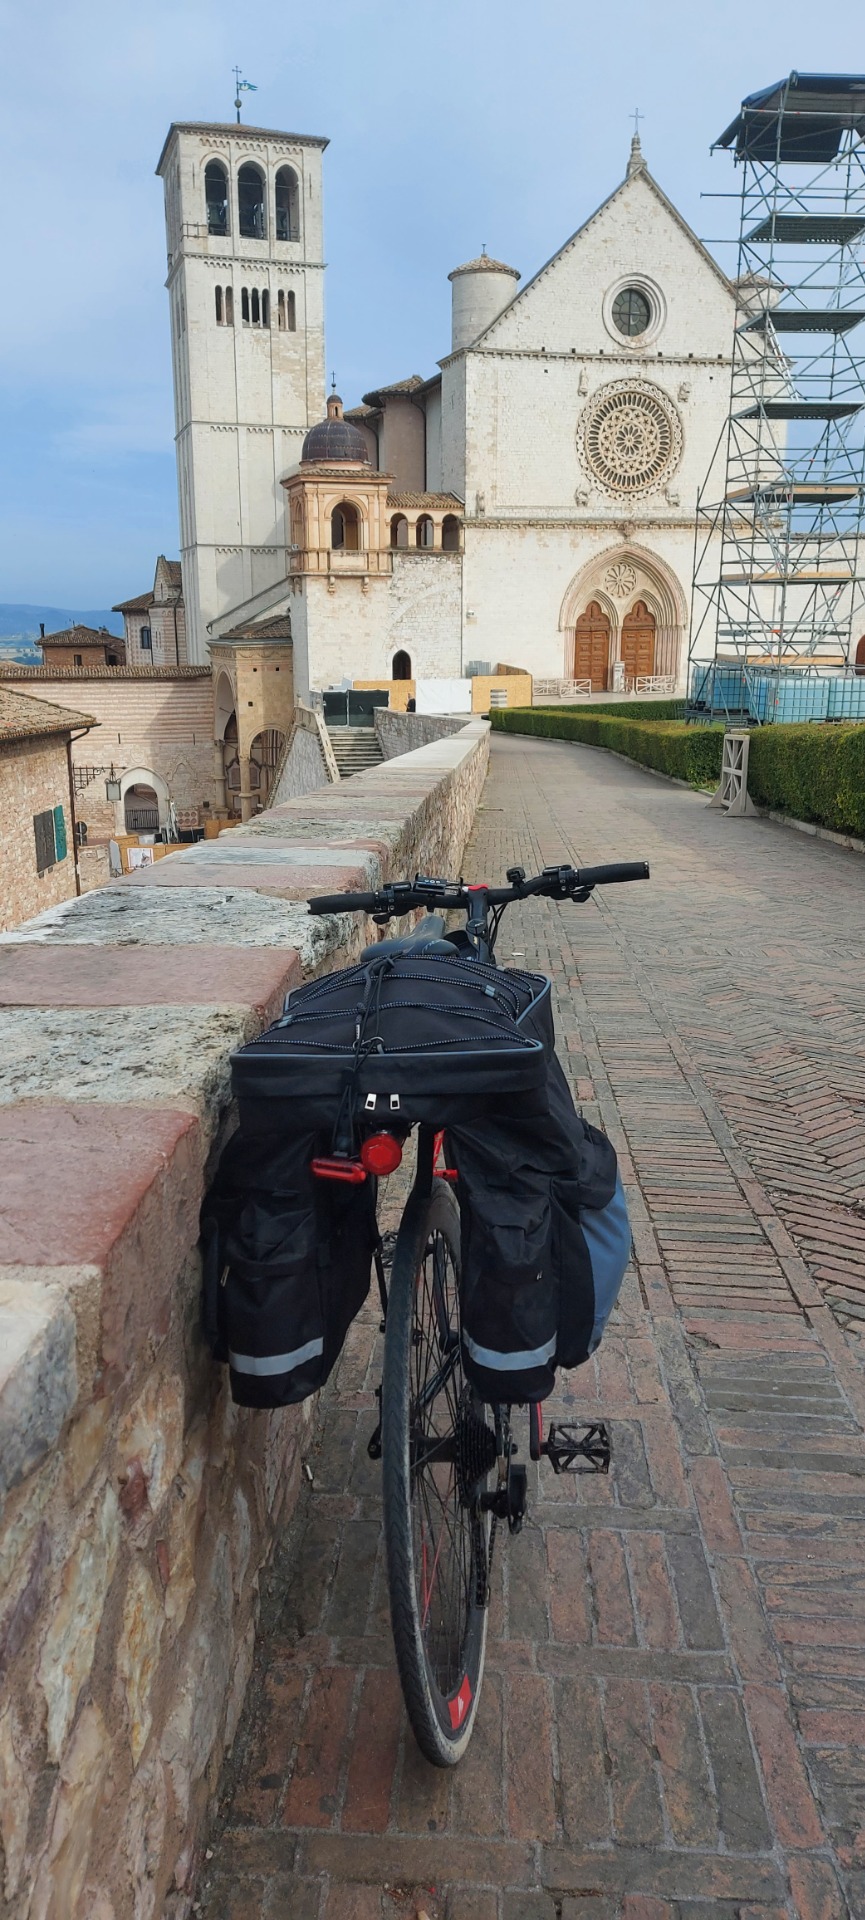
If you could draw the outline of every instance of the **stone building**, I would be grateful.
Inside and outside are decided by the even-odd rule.
[[[191,659],[204,661],[214,640],[278,619],[293,643],[293,681],[299,697],[342,680],[463,676],[472,665],[508,661],[542,679],[582,679],[597,692],[646,674],[683,684],[697,493],[727,412],[734,288],[650,175],[635,136],[624,182],[524,286],[517,269],[483,254],[452,272],[452,340],[432,378],[417,374],[370,390],[346,416],[334,394],[322,419],[321,140],[243,127],[181,125],[171,128],[158,168],[165,181],[183,563]]]
[[[75,624],[66,629],[48,635],[41,630],[39,643],[43,654],[43,664],[47,667],[61,669],[84,669],[96,667],[119,667],[125,664],[125,642],[104,628],[94,629],[82,624]]]
[[[17,693],[0,684],[0,931],[8,931],[40,912],[74,896],[78,891],[76,866],[75,815],[70,742],[81,739],[95,723],[92,716]]]
[[[126,663],[132,666],[172,667],[187,664],[186,628],[181,563],[161,556],[157,559],[153,589],[118,604],[112,610],[123,614],[125,635]]]
[[[82,706],[92,717],[90,736],[73,738],[71,749],[78,819],[86,826],[88,845],[125,831],[151,831],[169,826],[172,805],[179,814],[215,812],[225,801],[221,748],[214,745],[213,688],[210,668],[184,666],[171,668],[138,667],[77,669],[12,667],[0,669],[0,694],[45,695]],[[115,801],[106,795],[106,779],[114,774],[120,791]]]

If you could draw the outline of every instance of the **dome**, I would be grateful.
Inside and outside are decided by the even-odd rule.
[[[366,440],[361,430],[344,419],[342,399],[333,392],[327,401],[327,417],[308,432],[303,443],[301,454],[301,464],[322,463],[331,464],[336,463],[369,464],[369,453]]]
[[[501,262],[490,257],[484,251],[482,255],[454,269],[448,276],[451,282],[463,275],[482,273],[491,273],[507,275],[517,281],[521,278],[519,271]]]

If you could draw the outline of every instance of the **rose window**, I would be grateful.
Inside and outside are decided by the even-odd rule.
[[[624,598],[631,594],[636,588],[636,572],[631,564],[624,562],[618,562],[609,567],[604,577],[604,586],[607,592],[617,598]]]
[[[660,389],[625,381],[604,387],[584,413],[579,428],[580,453],[585,465],[604,489],[617,494],[634,495],[657,488],[676,463],[681,452],[681,429],[676,411]]]

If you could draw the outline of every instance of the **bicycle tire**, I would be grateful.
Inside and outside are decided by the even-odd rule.
[[[383,1373],[382,1424],[384,1536],[394,1648],[408,1718],[420,1750],[431,1763],[443,1768],[457,1764],[469,1744],[477,1712],[485,1659],[488,1607],[477,1600],[486,1585],[487,1566],[480,1568],[480,1553],[488,1557],[489,1517],[466,1503],[459,1492],[457,1464],[452,1465],[457,1521],[462,1514],[460,1552],[469,1556],[462,1568],[468,1584],[459,1601],[465,1624],[459,1627],[460,1646],[443,1651],[433,1643],[432,1594],[441,1558],[446,1522],[443,1518],[429,1587],[425,1595],[418,1583],[419,1538],[429,1519],[429,1494],[415,1468],[416,1441],[413,1437],[412,1362],[419,1349],[419,1317],[429,1296],[422,1278],[430,1261],[442,1263],[444,1248],[454,1276],[454,1305],[457,1312],[456,1281],[459,1271],[459,1211],[446,1181],[435,1179],[431,1194],[412,1193],[398,1233],[389,1290]],[[453,1388],[433,1430],[437,1436],[452,1416],[456,1395],[464,1396],[457,1318]],[[444,1568],[438,1580],[444,1594]],[[440,1595],[436,1589],[436,1620]]]

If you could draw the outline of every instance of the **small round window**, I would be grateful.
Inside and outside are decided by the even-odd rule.
[[[633,286],[622,289],[616,296],[612,305],[612,319],[616,328],[624,337],[635,337],[644,334],[649,328],[652,317],[651,306],[644,292]]]

